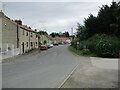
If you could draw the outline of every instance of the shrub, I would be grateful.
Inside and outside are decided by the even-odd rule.
[[[120,49],[120,43],[119,39],[115,36],[103,35],[101,35],[101,39],[99,41],[96,45],[95,48],[96,46],[96,52],[99,56],[106,57],[117,57],[118,56],[118,52]]]
[[[82,50],[83,49],[83,45],[86,45],[87,48],[91,50],[90,51],[93,53],[95,52],[95,47],[97,43],[98,43],[100,39],[100,35],[98,34],[95,35],[91,37],[87,40],[83,41],[81,41],[79,46],[80,48],[78,49]]]
[[[90,54],[90,50],[86,48],[82,50],[82,53],[85,54]]]
[[[83,50],[83,45],[86,45],[86,49],[87,47],[91,53],[95,53],[99,56],[104,57],[118,57],[118,52],[120,49],[120,38],[119,40],[116,36],[112,36],[104,34],[97,34],[91,37],[87,40],[83,41],[81,41],[79,46],[79,50]]]
[[[75,39],[71,42],[71,46],[72,46],[77,49],[77,42],[80,40],[77,38]]]

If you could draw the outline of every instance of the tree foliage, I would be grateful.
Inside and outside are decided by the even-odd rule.
[[[60,33],[62,32],[58,33],[53,32],[50,34],[53,38],[58,37],[70,37],[69,32]]]
[[[72,44],[75,48],[77,47],[76,44],[77,41],[80,41],[79,50],[83,50],[83,45],[86,45],[86,48],[90,50],[91,53],[94,53],[98,55],[98,56],[105,57],[118,57],[118,52],[120,49],[120,1],[119,3],[113,2],[112,1],[111,5],[107,6],[109,5],[103,5],[100,9],[97,16],[93,16],[91,13],[84,21],[84,25],[80,25],[79,23],[77,24],[78,28],[77,27],[77,32],[76,37],[77,35],[77,40],[74,40]]]
[[[107,5],[103,5],[100,9],[97,16],[96,17],[91,14],[89,15],[87,19],[84,20],[84,24],[83,26],[79,24],[78,23],[77,36],[78,37],[83,40],[84,39],[86,39],[94,35],[95,34],[106,34],[113,35],[113,34],[117,36],[118,37],[120,37],[120,4],[115,2],[111,2],[113,3],[109,6]]]
[[[59,33],[52,32],[51,34],[50,34],[53,38],[61,36],[59,34]]]
[[[38,33],[41,35],[47,35],[49,34],[45,31],[39,31]]]

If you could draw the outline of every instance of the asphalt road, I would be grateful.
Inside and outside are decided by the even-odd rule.
[[[21,61],[23,62],[16,63],[18,62],[13,63],[5,64],[2,66],[2,78],[3,88],[55,88],[59,87],[64,80],[72,70],[76,67],[79,62],[78,57],[74,55],[67,49],[67,45],[62,45],[60,46],[56,46],[46,51],[42,51],[42,53],[24,58],[22,59],[26,59],[24,63],[24,60]]]

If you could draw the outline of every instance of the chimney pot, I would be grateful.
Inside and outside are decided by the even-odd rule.
[[[16,23],[20,25],[22,25],[22,21],[20,20],[15,20]]]

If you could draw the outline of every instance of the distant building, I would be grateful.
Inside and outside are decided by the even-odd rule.
[[[48,35],[40,35],[40,38],[41,44],[49,44],[52,43],[52,37],[51,37]],[[45,43],[45,42],[46,42],[47,43]]]
[[[71,42],[71,38],[69,37],[56,37],[56,38],[60,44],[61,43],[63,42],[70,43]]]
[[[70,43],[72,39],[69,37],[57,37],[53,38],[53,43]]]
[[[19,53],[22,54],[31,50],[32,49],[38,48],[39,47],[40,37],[37,32],[37,30],[32,30],[31,28],[24,25],[22,25],[22,21],[20,20],[16,20],[14,21],[9,18],[5,16],[3,12],[0,12],[0,22],[2,26],[1,25],[0,32],[0,36],[2,39],[0,42],[1,45],[2,43],[2,49],[1,53],[2,52],[6,50],[6,46],[4,49],[4,45],[8,45],[7,47],[7,51],[9,47],[10,50],[9,44],[12,44],[13,47],[11,48],[18,49],[19,49]]]

